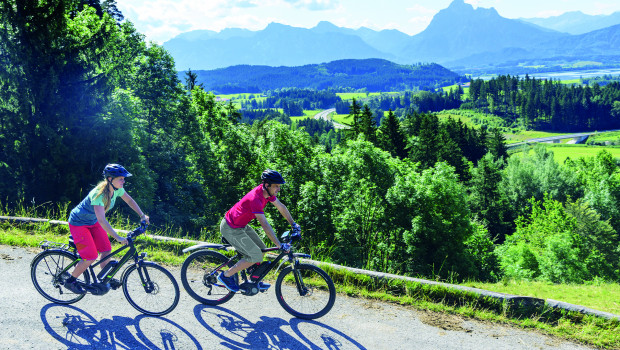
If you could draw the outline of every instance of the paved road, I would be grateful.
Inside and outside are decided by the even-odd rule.
[[[330,114],[335,112],[337,110],[335,108],[324,110],[315,115],[314,118],[317,119],[331,120],[333,124],[335,129],[341,129],[348,128],[348,126],[338,123],[332,120],[333,119],[329,117]]]
[[[66,306],[50,303],[36,292],[30,280],[28,265],[39,249],[26,249],[0,245],[0,291],[0,349],[236,349],[440,349],[589,349],[582,346],[524,330],[463,319],[453,316],[417,310],[381,302],[375,302],[339,295],[331,312],[326,316],[315,321],[306,321],[293,318],[279,306],[272,291],[252,297],[236,296],[221,307],[210,307],[198,304],[183,291],[178,308],[164,317],[151,317],[140,314],[127,303],[120,289],[98,297],[89,295],[76,304]],[[178,279],[178,269],[172,266],[172,270]]]

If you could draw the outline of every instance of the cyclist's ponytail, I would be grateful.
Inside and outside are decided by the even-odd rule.
[[[96,193],[95,198],[99,197],[99,196],[103,195],[104,210],[107,212],[110,206],[110,193],[107,179],[99,182],[95,188],[96,188]]]

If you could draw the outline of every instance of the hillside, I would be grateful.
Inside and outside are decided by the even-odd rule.
[[[297,67],[280,67],[240,65],[214,70],[196,70],[197,82],[207,90],[219,93],[258,92],[286,87],[310,88],[319,89],[340,88],[365,89],[370,92],[383,91],[397,91],[423,89],[429,89],[467,81],[467,79],[437,64],[415,65],[402,65],[380,59],[355,60],[350,59]],[[180,72],[181,78],[186,73]]]

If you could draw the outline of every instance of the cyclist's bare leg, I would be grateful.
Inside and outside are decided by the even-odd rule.
[[[99,257],[100,260],[102,260],[106,257],[112,252],[110,251],[103,251],[105,252],[100,252]],[[107,264],[111,261],[111,259],[107,259],[109,260],[104,261],[99,265],[101,269],[104,269]]]
[[[224,276],[229,277],[240,271],[249,267],[254,264],[254,263],[246,261],[245,259],[242,259],[238,261],[238,263],[228,270],[224,272]]]
[[[81,261],[77,263],[74,269],[71,274],[73,277],[77,278],[84,273],[85,270],[96,260],[81,260]]]
[[[83,260],[79,262],[78,262],[75,267],[72,273],[71,274],[72,276],[77,278],[83,273],[85,272],[90,265],[96,261],[97,260]],[[112,251],[106,251],[104,252],[100,252],[99,256],[100,260],[104,258],[109,255]],[[105,260],[107,261],[101,263],[100,266],[102,270],[107,264],[110,260]]]

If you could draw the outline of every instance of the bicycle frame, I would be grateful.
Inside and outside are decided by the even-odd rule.
[[[272,261],[270,265],[262,274],[259,279],[249,282],[245,269],[240,271],[240,275],[244,283],[248,282],[258,284],[268,274],[275,268],[279,269],[284,262],[280,263],[286,256],[288,261],[290,261],[294,270],[299,263],[298,258],[311,258],[311,255],[307,254],[294,252],[294,248],[293,246],[289,252],[282,252]],[[209,249],[229,251],[230,250],[235,250],[233,246],[229,244],[223,244],[203,243],[184,249],[183,252],[186,253],[195,250]],[[220,265],[210,274],[215,275],[225,266],[232,267],[241,258],[241,254],[237,253],[236,254]],[[273,247],[261,249],[263,253],[278,251],[279,247]],[[301,284],[298,275],[294,274],[298,286]],[[304,295],[306,291],[299,290],[300,294]],[[245,294],[248,295],[255,295],[253,294]]]
[[[134,237],[127,236],[127,244],[115,250],[104,258],[90,265],[85,273],[88,273],[92,279],[91,285],[99,286],[89,291],[96,295],[101,295],[109,292],[109,286],[105,286],[120,270],[126,262],[127,262],[133,257],[135,264],[139,264],[147,255],[145,252],[138,254],[134,244]],[[78,263],[83,260],[79,255],[75,246],[72,241],[68,244],[63,244],[46,241],[40,245],[45,249],[55,248],[72,252],[77,258],[63,269],[60,274],[67,272]],[[127,249],[128,250],[120,259],[117,265],[111,270],[106,273],[107,274],[100,279],[94,269],[96,267]],[[145,276],[143,270],[138,268],[138,272],[142,281],[148,280],[148,276]],[[152,287],[143,282],[145,290],[148,292]]]

